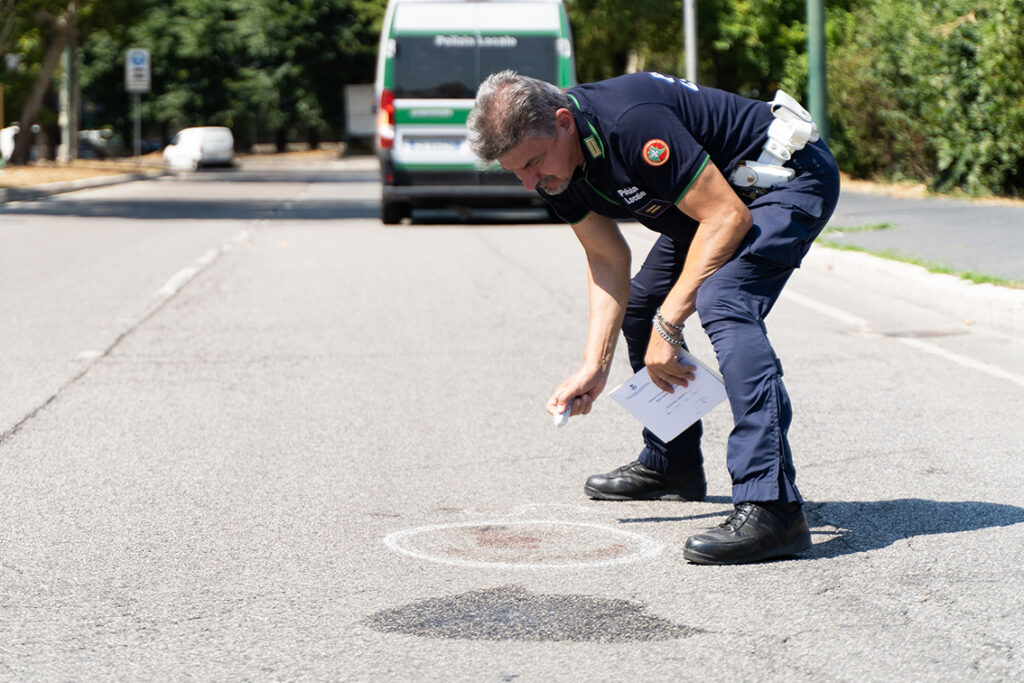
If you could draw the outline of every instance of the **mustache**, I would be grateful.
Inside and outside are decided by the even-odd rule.
[[[541,180],[538,184],[547,194],[556,195],[564,192],[567,188],[569,183],[553,176],[547,176]],[[555,187],[549,188],[548,183],[552,181],[556,183]]]

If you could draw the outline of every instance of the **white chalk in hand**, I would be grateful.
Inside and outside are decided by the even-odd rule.
[[[568,401],[563,412],[553,416],[553,422],[556,427],[560,427],[568,423],[570,417],[572,412],[572,407],[575,400],[574,398]]]

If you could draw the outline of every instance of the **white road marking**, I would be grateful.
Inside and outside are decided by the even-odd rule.
[[[217,257],[221,253],[222,249],[212,249],[204,253],[196,262],[196,266],[203,267],[213,262]]]
[[[163,298],[169,298],[173,296],[199,272],[199,267],[192,265],[183,268],[176,273],[158,290],[157,295]]]
[[[1024,376],[1013,373],[997,366],[949,351],[943,348],[915,338],[898,338],[901,342],[911,347],[950,361],[970,369],[976,370],[998,378],[1004,379],[1024,387]]]
[[[223,253],[229,251],[234,244],[245,244],[250,238],[249,231],[243,229],[230,238],[229,242],[224,243],[218,248],[210,249],[198,258],[194,263],[179,270],[157,291],[157,296],[161,298],[170,298],[177,294],[187,283],[218,258]]]
[[[396,552],[427,561],[463,567],[513,569],[572,569],[586,567],[599,567],[630,563],[656,556],[665,548],[662,544],[636,533],[598,524],[550,520],[507,520],[455,523],[423,526],[391,533],[383,539],[385,545]],[[639,549],[629,554],[606,560],[602,560],[554,563],[508,562],[492,562],[468,560],[441,555],[435,555],[412,548],[406,547],[403,543],[406,539],[419,534],[458,528],[498,526],[523,526],[525,525],[564,525],[594,529],[627,539]]]
[[[851,326],[863,329],[867,329],[870,322],[866,319],[847,312],[841,309],[789,290],[786,290],[783,296],[787,299],[795,302],[805,307],[820,313],[840,322]]]
[[[950,351],[934,344],[910,337],[895,337],[895,340],[919,351],[931,354],[969,369],[977,371],[1024,386],[1024,376],[1006,370],[998,366]],[[784,296],[788,299],[840,322],[867,332],[870,325],[868,320],[801,294],[787,290]]]

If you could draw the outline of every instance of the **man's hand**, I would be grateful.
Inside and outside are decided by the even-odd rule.
[[[570,415],[581,415],[588,414],[591,410],[594,402],[605,386],[607,381],[607,372],[599,368],[588,365],[584,365],[562,383],[549,399],[546,406],[547,412],[552,415],[561,414],[564,410],[570,399],[574,399]]]
[[[658,388],[669,393],[674,393],[674,385],[686,387],[690,381],[694,380],[696,367],[691,365],[681,365],[678,361],[679,349],[665,341],[656,331],[652,330],[652,334],[645,357],[645,364],[652,381]]]

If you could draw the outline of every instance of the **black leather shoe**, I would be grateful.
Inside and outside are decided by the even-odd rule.
[[[637,460],[605,474],[599,474],[589,477],[585,485],[585,493],[592,498],[607,500],[645,500],[654,499],[696,501],[702,501],[706,494],[707,484],[702,468],[680,474],[667,475],[648,468]]]
[[[699,564],[736,564],[761,561],[769,558],[793,555],[810,548],[812,544],[807,519],[799,503],[746,503],[736,504],[735,509],[721,525],[704,533],[689,538],[684,545],[684,558],[691,562]]]

